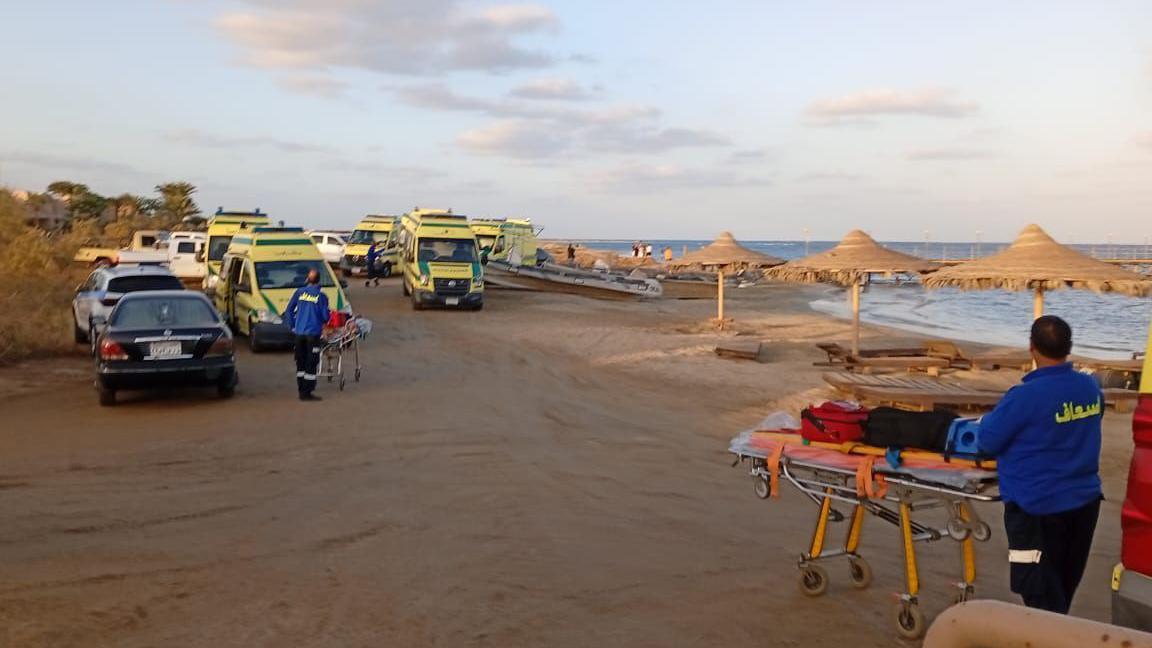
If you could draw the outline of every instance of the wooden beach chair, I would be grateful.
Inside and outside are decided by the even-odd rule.
[[[756,340],[745,341],[739,340],[721,342],[715,348],[715,352],[717,356],[724,358],[750,360],[758,360],[762,347],[762,343]]]
[[[843,366],[849,370],[868,374],[878,370],[903,370],[910,373],[922,371],[931,376],[938,376],[942,369],[950,368],[951,362],[947,359],[921,355],[917,356],[849,357]]]
[[[1012,369],[1029,370],[1032,365],[1032,357],[1025,351],[999,351],[979,353],[969,353],[953,342],[944,340],[933,340],[925,343],[927,356],[943,358],[949,360],[953,368],[964,369],[975,371],[983,369]]]
[[[966,410],[981,410],[993,408],[1002,397],[1005,390],[997,388],[988,388],[977,385],[966,385],[959,382],[921,377],[867,376],[826,372],[823,376],[825,382],[841,393],[858,400],[918,411],[929,411],[937,407]]]
[[[895,357],[922,356],[926,354],[925,348],[921,346],[917,347],[890,347],[864,348],[860,350],[856,357],[874,358],[879,357]],[[826,353],[828,358],[826,363],[814,363],[814,366],[840,366],[846,364],[847,360],[853,357],[852,350],[837,343],[816,343],[817,348]]]

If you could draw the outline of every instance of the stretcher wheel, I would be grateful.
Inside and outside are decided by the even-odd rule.
[[[757,496],[762,499],[766,499],[770,497],[770,485],[767,479],[759,477],[753,477],[754,485],[754,491]]]
[[[963,541],[969,537],[971,530],[967,522],[958,518],[950,518],[946,525],[949,536],[958,541]]]
[[[895,615],[898,631],[902,638],[910,640],[915,640],[919,639],[924,635],[926,628],[926,622],[923,614],[915,604],[901,603],[897,606]]]
[[[339,379],[338,386],[339,391],[343,391],[345,387],[345,379],[342,374]]]
[[[816,597],[823,595],[827,591],[829,580],[826,570],[817,565],[807,565],[802,568],[798,584],[801,592],[807,596]]]
[[[992,532],[990,527],[986,522],[980,521],[972,528],[972,536],[976,541],[985,542],[991,538]]]
[[[863,558],[851,558],[849,562],[850,577],[854,588],[863,590],[871,585],[873,578],[873,573],[869,564]]]

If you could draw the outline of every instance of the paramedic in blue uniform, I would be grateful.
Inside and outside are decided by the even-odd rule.
[[[1009,552],[1011,590],[1021,596],[1026,606],[1067,614],[1087,564],[1102,497],[1099,461],[1101,446],[1101,426],[1104,404],[1101,389],[1095,377],[1075,371],[1068,359],[1072,346],[1072,329],[1062,318],[1044,315],[1033,322],[1029,349],[1037,368],[1023,377],[1023,382],[1011,388],[993,411],[981,419],[979,445],[982,452],[997,459]]]
[[[297,289],[291,298],[283,315],[283,321],[295,334],[295,357],[298,390],[300,401],[318,401],[322,399],[313,393],[316,387],[323,328],[330,316],[328,299],[321,289],[319,272],[314,269],[309,271],[305,285]]]
[[[379,285],[379,268],[378,266],[381,252],[378,247],[377,242],[373,241],[368,250],[366,256],[367,279],[365,283],[366,288],[370,285]]]

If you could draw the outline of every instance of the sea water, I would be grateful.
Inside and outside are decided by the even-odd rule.
[[[995,290],[965,292],[952,289],[926,290],[917,283],[896,284],[877,282],[865,288],[861,303],[861,317],[864,321],[917,333],[1012,347],[1024,347],[1032,318],[1032,293]],[[1059,290],[1045,294],[1045,313],[1062,316],[1073,326],[1078,354],[1104,358],[1129,358],[1133,352],[1145,350],[1152,316],[1152,298],[1133,298],[1111,294],[1098,294],[1085,290]],[[995,253],[1007,245],[1003,243],[933,243],[892,242],[883,244],[891,249],[935,259],[963,259]],[[829,249],[835,245],[835,241],[740,241],[750,249],[784,259],[792,259]],[[1150,258],[1152,252],[1144,245],[1071,245],[1075,249],[1092,256],[1111,258]],[[847,289],[829,286],[822,296],[811,303],[813,310],[845,318],[852,316]],[[712,242],[700,240],[652,240],[653,256],[662,259],[664,247],[669,247],[680,257],[686,245],[689,252]],[[627,256],[631,253],[631,241],[605,240],[585,240],[576,242],[588,248],[611,250]]]

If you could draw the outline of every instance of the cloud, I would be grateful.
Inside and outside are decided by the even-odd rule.
[[[358,174],[408,183],[419,183],[446,177],[447,173],[442,170],[428,167],[392,165],[375,161],[365,161],[350,159],[338,159],[323,163],[318,167],[343,173]]]
[[[525,83],[511,90],[508,95],[516,98],[532,100],[546,100],[581,101],[589,99],[592,95],[589,91],[570,79],[551,78],[535,80]]]
[[[724,162],[728,164],[751,164],[763,161],[769,159],[769,150],[760,148],[758,149],[748,149],[733,151]]]
[[[813,172],[801,175],[796,178],[796,182],[813,183],[817,183],[854,182],[863,179],[861,175],[842,172]]]
[[[818,100],[809,105],[806,111],[807,116],[818,124],[831,122],[863,120],[866,125],[869,118],[884,116],[902,116],[909,115],[938,118],[963,118],[976,114],[979,109],[976,104],[955,99],[951,91],[938,88],[927,88],[915,90],[880,89],[863,91],[839,97]]]
[[[324,146],[285,140],[268,136],[255,136],[237,137],[216,135],[195,129],[182,129],[166,133],[165,137],[168,141],[206,148],[215,149],[245,148],[256,147],[270,148],[285,153],[329,153],[333,150]]]
[[[589,185],[595,190],[608,193],[650,193],[684,189],[704,188],[765,187],[770,186],[770,181],[766,179],[708,170],[686,168],[675,165],[659,165],[627,164],[616,168],[595,173],[586,178]]]
[[[562,153],[570,146],[571,142],[565,135],[544,124],[523,120],[504,120],[479,128],[467,131],[458,137],[457,144],[466,150],[474,153],[507,156],[522,159],[533,159],[553,157]]]
[[[246,0],[246,10],[223,13],[216,21],[217,30],[241,48],[245,64],[269,68],[323,70],[338,67],[360,69],[386,74],[431,75],[464,70],[498,72],[549,67],[558,60],[552,54],[520,45],[519,39],[559,30],[559,20],[548,8],[533,4],[503,4],[477,10],[462,0]]]
[[[967,161],[982,160],[997,157],[997,153],[988,150],[955,148],[938,148],[934,149],[922,149],[908,153],[908,159],[914,161]]]
[[[321,98],[332,99],[343,96],[347,88],[347,83],[326,76],[305,74],[294,74],[280,77],[275,81],[281,88],[289,92]]]
[[[544,105],[506,100],[497,100],[458,94],[443,84],[424,84],[393,89],[400,101],[412,106],[437,110],[478,113],[501,119],[515,118],[520,119],[547,120],[578,126],[648,120],[654,119],[660,115],[660,111],[654,107],[641,105],[623,105],[591,110],[580,110],[564,106]]]
[[[20,164],[72,171],[91,172],[104,172],[125,175],[141,176],[149,174],[138,168],[119,162],[95,158],[77,156],[59,155],[50,153],[23,151],[0,152],[0,162]]]
[[[603,124],[586,131],[584,139],[587,147],[592,150],[616,153],[660,153],[675,149],[727,146],[731,142],[725,137],[709,131],[685,128],[638,128],[626,125],[618,126]]]

